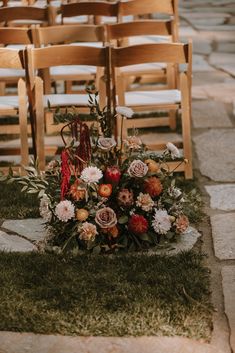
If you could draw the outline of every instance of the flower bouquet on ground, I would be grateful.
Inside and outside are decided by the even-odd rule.
[[[176,146],[169,142],[162,154],[150,153],[142,143],[137,130],[125,140],[121,139],[119,146],[113,136],[107,136],[107,131],[104,119],[106,115],[100,110],[96,100],[90,96],[91,110],[97,119],[91,129],[75,115],[71,121],[67,122],[61,133],[65,145],[61,155],[61,161],[53,160],[49,164],[45,173],[38,172],[32,167],[26,168],[28,176],[15,178],[23,185],[23,191],[37,193],[40,198],[40,213],[45,221],[47,232],[45,240],[39,244],[41,249],[53,249],[59,251],[71,251],[75,253],[82,251],[90,251],[98,253],[134,251],[158,248],[176,239],[179,235],[187,230],[189,223],[187,215],[192,207],[197,207],[198,198],[193,199],[177,187],[166,163],[172,159],[178,160],[179,164],[185,162]],[[117,107],[116,112],[122,120],[125,116],[130,118],[133,112],[129,109],[124,107]],[[66,141],[66,128],[71,132],[70,141]]]

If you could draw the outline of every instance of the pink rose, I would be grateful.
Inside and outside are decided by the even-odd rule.
[[[117,223],[117,218],[115,213],[114,210],[109,207],[105,207],[100,209],[96,212],[95,221],[101,228],[109,228],[114,227]]]
[[[134,177],[139,178],[143,177],[147,174],[148,170],[148,166],[143,162],[140,160],[134,160],[130,165],[127,171],[130,177]]]

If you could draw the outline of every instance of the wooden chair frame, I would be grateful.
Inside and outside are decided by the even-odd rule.
[[[30,36],[33,43],[36,48],[44,46],[62,44],[67,44],[75,42],[100,42],[103,44],[105,41],[105,29],[103,26],[89,25],[82,25],[77,24],[73,25],[61,25],[45,27],[35,26],[31,26],[30,32]],[[49,94],[51,91],[51,81],[61,80],[65,81],[66,85],[66,93],[72,93],[72,82],[78,79],[81,80],[89,81],[97,79],[95,84],[97,84],[99,80],[100,74],[96,75],[88,73],[80,74],[76,76],[74,73],[70,74],[62,71],[62,73],[53,75],[54,74],[49,73],[49,70],[44,70],[42,73],[45,85],[45,93]]]
[[[36,138],[35,142],[36,148],[36,152],[39,162],[39,168],[43,170],[45,167],[45,152],[44,129],[44,115],[45,111],[43,101],[43,81],[38,77],[36,75],[37,70],[48,68],[52,66],[71,65],[92,65],[106,68],[106,83],[105,81],[107,102],[108,109],[110,109],[110,91],[109,84],[110,80],[109,63],[110,61],[108,48],[98,48],[83,46],[61,45],[56,46],[41,48],[27,48],[24,52],[24,63],[26,71],[26,79],[29,101],[30,113],[34,121],[32,129],[35,133]],[[84,104],[82,107],[79,103],[75,106],[78,108],[84,107]]]
[[[28,153],[27,118],[27,98],[26,89],[24,81],[21,78],[18,83],[18,104],[8,106],[6,97],[0,97],[0,116],[11,115],[18,115],[19,117],[20,146],[20,148],[13,148],[9,147],[7,148],[1,147],[0,151],[1,155],[10,155],[21,154],[21,163],[24,165],[28,165]],[[19,51],[16,49],[0,48],[0,68],[17,69],[22,69],[22,64],[19,55]],[[6,126],[1,124],[1,127],[4,126],[4,135],[6,131]],[[10,97],[10,99],[17,100],[17,96],[13,97]]]
[[[114,106],[116,106],[116,97],[118,97],[118,105],[127,105],[125,101],[125,89],[120,78],[115,71],[121,67],[143,63],[158,62],[165,62],[173,64],[187,64],[187,71],[180,74],[180,84],[181,100],[180,102],[158,103],[154,104],[152,108],[156,110],[181,110],[182,130],[184,156],[190,163],[181,166],[184,170],[186,178],[192,178],[192,162],[191,139],[191,87],[192,65],[192,44],[170,43],[172,44],[162,43],[160,44],[146,44],[120,48],[111,48],[111,60],[113,83],[113,98]],[[125,119],[125,135],[129,127],[141,127],[142,122],[142,118],[138,119]],[[148,126],[151,127],[155,126],[156,118],[148,119]],[[157,150],[160,147],[157,143],[150,147]],[[120,131],[120,126],[117,130]],[[138,101],[136,106],[138,108]]]

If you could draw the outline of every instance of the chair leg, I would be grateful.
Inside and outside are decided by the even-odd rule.
[[[20,132],[21,152],[21,165],[23,166],[27,166],[29,162],[29,148],[28,144],[27,117],[27,110],[26,89],[25,82],[21,78],[18,83],[19,106],[19,124]],[[22,169],[21,173],[24,174],[24,172]]]
[[[181,101],[182,117],[182,132],[183,136],[184,156],[187,161],[188,161],[185,165],[185,178],[188,179],[193,179],[192,160],[191,131],[190,105],[188,87],[187,77],[185,73],[181,73],[180,79],[180,83],[182,95]]]
[[[39,170],[45,170],[45,143],[44,122],[44,116],[43,95],[43,82],[38,76],[35,80],[35,87],[36,97],[35,101],[36,101],[35,107],[36,111],[36,138],[37,154]]]
[[[169,113],[169,125],[171,130],[175,130],[176,128],[176,111],[174,110],[170,110]]]

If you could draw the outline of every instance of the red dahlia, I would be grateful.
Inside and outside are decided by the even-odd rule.
[[[163,186],[159,178],[153,176],[148,178],[147,178],[144,183],[144,192],[147,193],[153,198],[160,195],[161,194],[163,190]]]
[[[144,216],[136,214],[133,214],[129,220],[128,225],[128,230],[133,233],[137,235],[140,234],[146,233],[148,229],[148,222]]]

